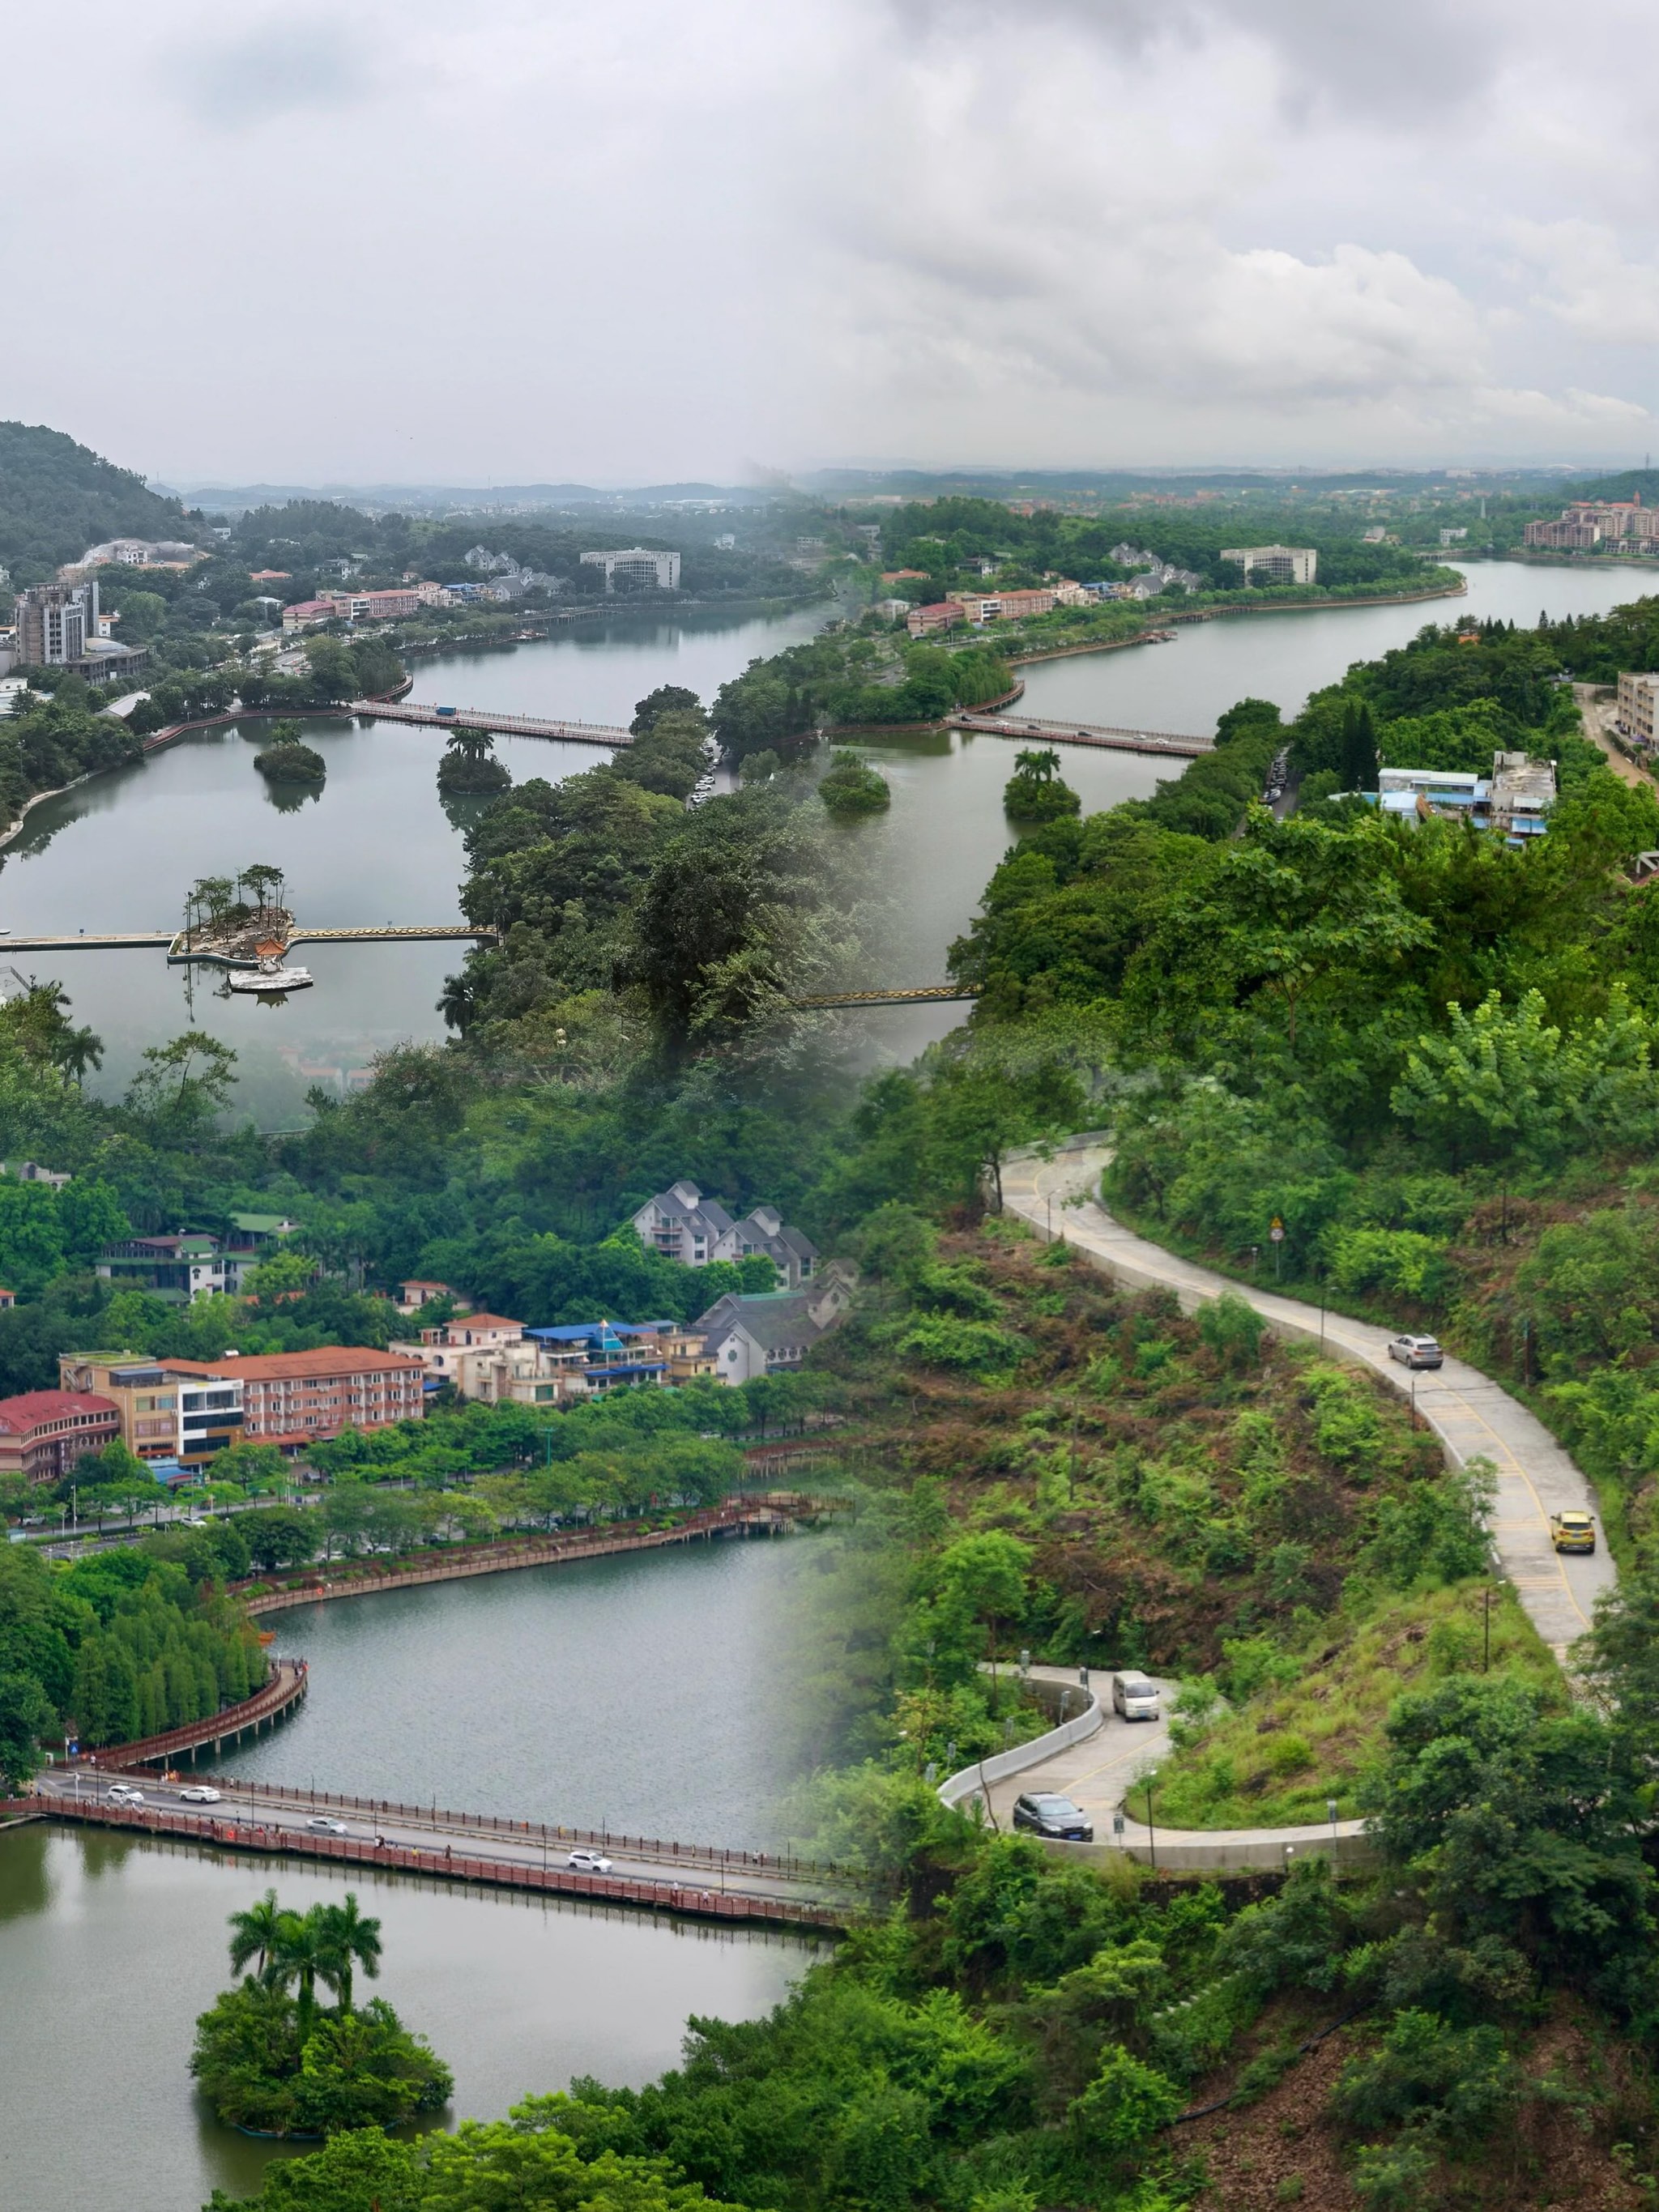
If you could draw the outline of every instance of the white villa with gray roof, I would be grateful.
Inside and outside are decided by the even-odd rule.
[[[795,1292],[811,1281],[818,1267],[817,1249],[802,1232],[786,1225],[775,1208],[762,1203],[739,1220],[717,1200],[704,1198],[696,1184],[682,1179],[649,1200],[633,1216],[633,1225],[647,1247],[682,1265],[698,1268],[716,1261],[734,1261],[750,1256],[767,1256],[775,1267],[781,1290]]]

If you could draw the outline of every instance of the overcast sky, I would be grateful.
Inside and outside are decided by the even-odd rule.
[[[50,422],[151,476],[179,481],[634,482],[852,463],[1112,465],[1641,459],[1655,435],[1659,273],[1652,99],[1659,13],[1630,0],[118,0],[8,11],[0,164],[9,219],[0,313],[0,416]]]

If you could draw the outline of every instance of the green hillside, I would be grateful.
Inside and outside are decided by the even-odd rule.
[[[43,580],[54,568],[100,540],[124,535],[157,538],[196,537],[179,501],[151,492],[136,472],[121,469],[60,432],[15,422],[0,422],[0,560],[20,584]]]

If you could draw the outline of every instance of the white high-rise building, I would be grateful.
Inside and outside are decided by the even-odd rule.
[[[620,575],[636,584],[652,584],[660,590],[672,591],[678,589],[681,556],[677,551],[656,551],[637,547],[616,550],[596,550],[581,553],[581,563],[604,568],[606,592],[612,592],[616,577]]]

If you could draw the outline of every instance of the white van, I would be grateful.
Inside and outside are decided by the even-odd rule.
[[[1114,1674],[1110,1680],[1113,1710],[1126,1721],[1156,1721],[1159,1717],[1159,1695],[1157,1686],[1144,1675],[1133,1670]]]

